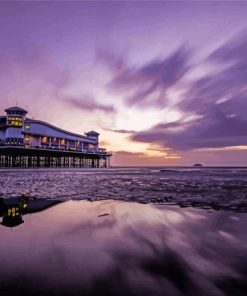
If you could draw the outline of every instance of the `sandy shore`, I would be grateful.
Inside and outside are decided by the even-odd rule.
[[[174,204],[184,207],[194,207],[219,210],[220,209],[241,212],[247,212],[247,169],[243,168],[205,168],[201,169],[193,168],[173,168],[162,170],[155,168],[115,168],[111,169],[22,169],[18,170],[14,169],[0,170],[0,197],[5,198],[23,195],[63,200],[74,199],[81,200],[83,199],[92,201],[110,199],[139,202],[143,203]]]

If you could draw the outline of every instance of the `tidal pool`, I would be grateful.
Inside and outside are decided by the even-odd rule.
[[[247,214],[228,211],[205,210],[194,208],[181,208],[176,206],[145,204],[113,200],[101,201],[56,201],[47,199],[15,197],[10,199],[2,199],[0,204],[2,224],[0,228],[0,296],[17,295],[45,295],[49,296],[56,295],[110,295],[158,295],[246,295],[247,287],[247,237],[246,232]]]

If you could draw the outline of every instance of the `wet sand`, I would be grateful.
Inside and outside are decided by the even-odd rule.
[[[247,268],[247,237],[246,233],[247,213],[237,213],[230,211],[218,211],[193,208],[182,208],[177,206],[159,205],[109,200],[105,201],[67,201],[55,204],[38,200],[30,200],[26,206],[24,200],[22,204],[23,208],[22,223],[15,227],[0,226],[0,296],[19,295],[35,295],[39,296],[66,295],[70,296],[89,295],[121,295],[125,296],[130,295],[175,295],[245,295],[247,288],[246,280]]]
[[[72,199],[96,201],[99,200],[111,199],[145,203],[170,204],[180,205],[182,207],[194,207],[219,210],[227,210],[239,212],[247,212],[247,168],[174,168],[159,169],[161,168],[123,168],[101,169],[14,169],[0,170],[0,197],[5,198],[23,195],[64,200]]]

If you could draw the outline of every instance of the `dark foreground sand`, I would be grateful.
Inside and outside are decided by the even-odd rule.
[[[147,168],[123,168],[101,169],[0,169],[0,198],[6,198],[23,195],[63,200],[75,199],[80,200],[88,200],[93,201],[111,199],[126,201],[146,203],[168,204],[175,204],[184,207],[195,207],[207,209],[224,210],[228,210],[238,212],[247,212],[247,168],[182,168],[166,168],[162,170],[159,168]]]
[[[228,211],[219,211],[191,208],[181,208],[177,206],[157,205],[118,201],[69,201],[60,203],[40,212],[23,215],[24,223],[12,228],[0,225],[0,296],[17,295],[34,295],[39,296],[66,295],[70,296],[89,295],[127,296],[132,295],[220,295],[246,295],[247,287],[247,237],[246,233],[247,219],[247,214]]]

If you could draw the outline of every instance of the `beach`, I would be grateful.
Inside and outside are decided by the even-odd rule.
[[[129,170],[118,169],[110,172],[72,171],[57,172],[53,170],[43,171],[6,171],[2,173],[0,179],[10,180],[8,191],[12,186],[12,191],[8,197],[6,186],[0,202],[2,221],[0,228],[0,260],[1,264],[0,279],[0,294],[5,296],[12,295],[179,295],[245,295],[246,288],[247,244],[246,226],[247,222],[247,214],[233,207],[236,202],[225,203],[222,197],[222,209],[214,209],[205,205],[197,206],[177,204],[175,199],[169,203],[160,200],[152,202],[147,198],[145,203],[142,199],[131,200],[123,194],[114,199],[104,197],[107,191],[99,192],[99,188],[95,186],[95,200],[90,196],[84,199],[85,192],[80,196],[76,194],[77,183],[70,183],[71,197],[66,191],[61,195],[53,196],[55,190],[53,186],[45,186],[38,197],[37,184],[44,182],[52,184],[52,176],[57,180],[59,174],[68,175],[70,179],[75,177],[83,183],[83,179],[88,187],[86,192],[90,193],[94,185],[89,183],[90,177],[94,182],[102,178],[121,178],[126,182],[125,178],[132,176],[146,179],[147,170],[142,176],[139,169]],[[26,179],[29,192],[17,192],[22,187],[14,188],[13,182],[21,183],[22,178]],[[8,216],[9,209],[15,207],[15,217],[10,220]],[[32,176],[33,184],[29,185],[27,175]],[[117,182],[112,190],[120,190]],[[125,193],[131,191],[131,187],[126,188]],[[160,172],[162,179],[165,172]],[[198,202],[198,196],[193,199]],[[46,196],[42,195],[46,189]],[[245,204],[243,198],[240,203]],[[30,192],[33,185],[34,191]]]
[[[183,209],[176,206],[150,205],[109,200],[92,202],[86,201],[65,201],[41,212],[23,216],[24,223],[17,227],[11,229],[4,227],[0,228],[1,243],[0,252],[1,264],[0,289],[1,295],[142,295],[146,292],[150,295],[234,295],[243,295],[246,288],[246,247],[247,241],[245,228],[247,221],[246,214],[221,211],[209,212],[205,210],[189,208]]]
[[[1,91],[0,104],[0,296],[247,296],[247,290],[247,70],[247,1],[134,1],[64,0],[60,1],[0,1],[0,87]]]
[[[98,169],[51,169],[4,169],[0,170],[0,197],[4,198],[8,198],[12,196],[30,196],[63,200],[73,199],[94,201],[110,199],[143,203],[152,203],[174,205],[179,205],[182,207],[190,206],[208,209],[217,209],[230,210],[242,212],[247,212],[247,168],[219,167],[205,167],[201,168],[185,167],[141,167],[121,168]]]

